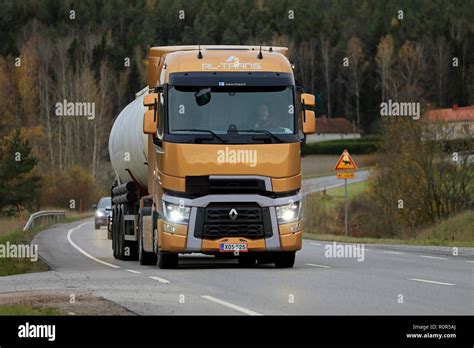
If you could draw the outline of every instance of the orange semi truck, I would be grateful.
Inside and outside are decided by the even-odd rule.
[[[292,66],[287,57],[288,49],[283,47],[238,46],[171,46],[150,48],[148,62],[148,86],[136,94],[136,98],[116,118],[109,138],[109,153],[116,177],[111,190],[112,204],[112,216],[108,227],[114,257],[121,260],[139,260],[142,265],[157,264],[161,268],[177,268],[179,254],[200,253],[222,257],[236,258],[241,265],[251,265],[257,263],[273,263],[279,268],[293,267],[296,253],[302,246],[300,149],[307,135],[315,132],[315,113],[307,108],[315,106],[315,98],[295,85]]]

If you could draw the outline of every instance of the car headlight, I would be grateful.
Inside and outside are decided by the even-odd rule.
[[[101,211],[98,210],[96,213],[96,217],[103,217],[105,214]]]
[[[280,224],[284,224],[294,222],[299,220],[300,218],[300,212],[301,208],[300,201],[296,202],[293,202],[289,204],[276,207],[277,217],[279,225]]]
[[[190,211],[190,207],[187,207],[174,204],[166,202],[163,202],[163,208],[165,219],[170,222],[175,223],[183,224],[187,224],[189,220]]]

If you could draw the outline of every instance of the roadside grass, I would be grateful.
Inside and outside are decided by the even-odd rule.
[[[0,315],[15,316],[21,316],[25,315],[32,316],[40,316],[63,315],[60,311],[54,308],[36,308],[31,306],[21,305],[13,305],[9,306],[0,306]]]
[[[394,244],[444,246],[469,247],[474,247],[474,238],[472,228],[474,225],[474,212],[470,211],[455,216],[446,220],[442,221],[435,225],[420,230],[417,235],[416,239],[399,239],[379,238],[353,237],[336,234],[323,234],[311,229],[305,229],[304,234],[304,238],[315,240],[354,243],[381,244]]]
[[[311,233],[311,231],[307,231],[302,235],[307,239],[323,241],[350,243],[379,244],[408,245],[437,246],[445,246],[468,247],[474,247],[474,241],[456,241],[436,239],[432,238],[418,239],[390,239],[364,238],[346,237],[342,235],[335,235],[321,234]]]
[[[317,200],[317,205],[323,205],[325,210],[329,210],[328,213],[336,213],[333,211],[337,206],[337,205],[344,202],[344,186],[333,188],[327,190],[313,193],[307,195],[305,199],[304,205],[310,206],[314,206]],[[347,185],[348,194],[348,198],[351,199],[356,196],[360,194],[366,190],[368,186],[368,182],[364,181]]]
[[[343,226],[339,226],[338,213],[338,209],[344,202],[344,186],[326,190],[326,192],[317,192],[306,196],[304,204],[304,220],[308,219],[311,223],[304,225],[304,237],[309,239],[325,241],[332,241],[352,243],[383,244],[397,244],[420,245],[470,247],[474,247],[474,211],[469,211],[458,214],[448,219],[441,221],[434,225],[419,229],[415,238],[399,239],[355,237],[346,237],[337,233],[343,230]],[[348,194],[349,200],[363,193],[368,188],[368,182],[363,182],[348,185]]]
[[[456,215],[433,226],[428,227],[420,231],[417,236],[417,239],[423,239],[427,240],[452,242],[455,244],[462,242],[469,243],[474,247],[474,211],[468,211]]]
[[[0,276],[5,276],[17,274],[29,273],[46,271],[49,269],[47,264],[39,258],[37,261],[33,261],[29,258],[14,258],[0,257]],[[22,227],[11,230],[7,233],[6,232],[0,235],[0,245],[6,249],[8,241],[10,245],[15,244],[29,244],[36,234],[55,223],[33,228],[27,231],[23,231]],[[78,214],[66,217],[61,223],[71,222],[93,216],[92,212],[91,214],[84,214],[80,215]]]

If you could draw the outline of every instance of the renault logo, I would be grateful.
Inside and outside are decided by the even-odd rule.
[[[235,220],[237,218],[238,214],[235,208],[231,209],[229,213],[229,218],[230,216],[231,220]]]

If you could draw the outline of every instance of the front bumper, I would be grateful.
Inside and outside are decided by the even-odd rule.
[[[301,200],[301,194],[288,197],[274,199],[269,197],[251,194],[247,195],[210,195],[192,199],[184,199],[165,194],[162,200],[176,204],[183,204],[190,207],[189,224],[175,224],[158,218],[158,243],[161,250],[170,252],[189,253],[195,252],[210,253],[219,252],[221,243],[247,243],[249,252],[280,251],[296,251],[302,248],[302,221],[300,220],[290,223],[278,224],[275,206],[286,205],[290,201],[296,202]],[[211,238],[203,233],[202,211],[211,204],[219,206],[219,204],[229,209],[235,204],[258,204],[266,218],[262,218],[263,232],[261,236],[248,236],[248,232],[241,235],[232,234],[220,237],[215,235]],[[220,224],[225,226],[226,220]]]

